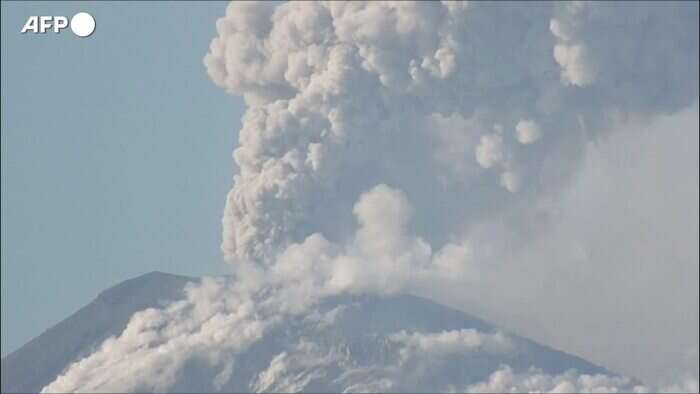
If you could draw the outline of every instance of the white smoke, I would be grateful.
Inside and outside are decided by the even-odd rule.
[[[217,24],[217,33],[204,60],[210,79],[230,93],[243,96],[248,107],[233,156],[240,170],[227,197],[223,221],[223,253],[237,274],[233,283],[212,280],[189,290],[187,299],[162,310],[148,310],[134,316],[124,333],[74,365],[43,391],[165,391],[188,359],[199,358],[221,368],[218,381],[225,381],[236,364],[228,359],[248,347],[285,318],[305,312],[325,296],[349,292],[417,292],[438,297],[441,287],[466,289],[463,294],[499,291],[498,280],[482,283],[483,278],[506,278],[508,270],[524,268],[503,265],[523,250],[546,260],[548,250],[521,248],[519,243],[550,234],[549,221],[537,215],[556,216],[547,209],[571,181],[594,143],[629,116],[643,119],[684,109],[698,98],[698,3],[561,3],[357,2],[233,2]],[[286,360],[282,356],[256,386],[264,390]],[[555,390],[563,380],[548,376],[546,390]]]
[[[539,127],[534,121],[528,120],[522,120],[517,123],[516,128],[517,138],[520,143],[525,144],[530,144],[536,141],[542,137],[542,132]]]
[[[396,358],[379,365],[353,365],[346,352],[340,347],[326,348],[304,338],[288,352],[281,353],[272,358],[268,368],[261,372],[251,386],[252,392],[300,392],[312,385],[315,380],[325,380],[340,384],[348,392],[398,392],[410,390],[410,384],[406,384],[422,366],[430,365],[442,368],[451,362],[443,357],[449,354],[464,354],[514,352],[516,348],[509,337],[499,333],[489,334],[470,329],[430,333],[417,332],[409,333],[403,331],[390,336],[390,340],[398,345]],[[434,387],[436,392],[499,393],[669,393],[693,393],[698,391],[697,378],[687,378],[674,385],[646,386],[629,378],[599,374],[582,374],[572,369],[560,374],[548,374],[536,368],[517,372],[509,365],[503,365],[485,376],[485,380],[473,383],[460,389],[444,382]],[[342,371],[338,376],[325,376],[336,367]]]
[[[254,264],[240,264],[235,279],[204,279],[200,285],[189,285],[186,290],[186,298],[163,309],[150,309],[134,314],[121,336],[108,338],[94,353],[71,365],[67,371],[41,391],[46,392],[122,392],[165,391],[177,381],[177,373],[192,359],[203,359],[214,368],[222,368],[218,378],[225,384],[235,365],[235,356],[262,338],[269,330],[293,317],[306,312],[324,297],[350,292],[387,293],[396,292],[416,281],[446,280],[463,277],[469,256],[468,246],[451,244],[434,253],[424,240],[406,232],[413,208],[403,194],[384,185],[380,185],[361,196],[354,208],[358,226],[352,241],[345,246],[334,245],[319,234],[313,234],[298,244],[290,244],[264,271]],[[483,341],[477,332],[447,334],[446,341],[456,338]],[[505,339],[497,336],[486,340],[489,346]],[[365,268],[368,262],[374,264],[371,272]],[[395,340],[419,338],[398,336]]]
[[[670,379],[680,372],[697,376],[698,366],[698,277],[698,111],[695,106],[674,115],[626,122],[618,127],[616,133],[595,144],[590,144],[574,179],[560,194],[521,207],[518,211],[501,213],[481,222],[470,235],[472,250],[472,276],[479,279],[466,285],[427,286],[420,293],[466,311],[471,311],[527,336],[569,351],[614,370],[642,378],[648,382]]]
[[[306,340],[301,340],[290,353],[284,352],[277,355],[272,359],[268,368],[259,373],[258,377],[251,385],[251,392],[260,393],[272,392],[287,393],[301,392],[311,381],[323,377],[323,368],[338,363],[343,363],[346,358],[342,351],[335,349],[325,351],[316,344]]]
[[[217,24],[218,33],[205,60],[210,76],[220,86],[245,98],[248,108],[234,156],[241,170],[227,199],[222,250],[229,261],[243,260],[268,261],[278,250],[319,230],[335,240],[347,235],[350,205],[359,194],[379,183],[389,183],[406,192],[422,212],[436,202],[426,197],[414,198],[415,189],[433,189],[436,176],[434,154],[436,134],[429,119],[436,115],[461,117],[475,126],[451,132],[455,134],[485,133],[474,149],[479,164],[488,169],[502,161],[506,173],[501,181],[508,190],[517,190],[516,173],[522,174],[522,185],[546,189],[551,185],[536,174],[555,151],[572,150],[559,164],[564,172],[570,171],[585,148],[585,140],[602,131],[612,115],[633,112],[652,113],[677,109],[697,98],[697,13],[695,4],[669,4],[662,8],[652,4],[574,3],[518,4],[377,2],[261,4],[234,2]],[[531,152],[514,142],[533,143],[546,132],[552,136],[546,147]],[[439,212],[426,226],[441,227],[441,234],[455,230]],[[517,131],[517,140],[489,132],[494,126]],[[463,187],[436,189],[455,200],[466,192]],[[471,175],[475,180],[485,175],[477,170]]]
[[[681,384],[666,386],[659,386],[651,387],[635,383],[631,379],[622,377],[614,377],[601,374],[594,375],[580,374],[572,370],[560,375],[550,375],[536,369],[532,369],[526,373],[515,373],[509,366],[505,366],[490,375],[487,381],[474,384],[467,387],[463,392],[472,393],[694,393],[698,392],[698,380],[692,378],[684,380]]]
[[[495,134],[487,135],[482,135],[480,144],[476,147],[476,157],[478,164],[484,168],[490,168],[499,162],[503,160],[504,156],[503,149],[503,139],[499,132]]]
[[[406,359],[427,353],[432,353],[445,354],[454,353],[461,354],[478,350],[496,353],[504,353],[513,350],[513,345],[508,337],[501,333],[489,334],[485,334],[473,329],[464,329],[460,330],[445,331],[438,333],[407,333],[403,331],[397,333],[389,336],[389,340],[404,345],[404,347],[401,351],[401,358]]]
[[[177,374],[192,357],[201,357],[213,366],[224,365],[222,372],[225,376],[227,368],[224,361],[229,359],[229,354],[239,352],[261,338],[274,320],[265,314],[261,305],[255,305],[249,290],[227,284],[223,279],[204,279],[200,285],[186,288],[186,299],[175,303],[164,309],[147,309],[132,316],[127,327],[120,336],[107,339],[93,354],[71,365],[68,371],[42,390],[44,392],[164,392],[176,382]],[[236,335],[228,335],[235,331]]]

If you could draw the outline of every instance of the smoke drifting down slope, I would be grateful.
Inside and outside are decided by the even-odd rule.
[[[204,61],[213,83],[245,99],[247,107],[234,158],[240,169],[225,203],[222,249],[238,280],[230,282],[211,279],[189,289],[187,299],[163,309],[151,309],[135,314],[122,335],[108,340],[93,354],[73,365],[44,391],[99,390],[167,390],[190,359],[203,359],[222,369],[215,379],[225,383],[235,367],[235,357],[292,317],[302,315],[327,296],[349,293],[429,292],[429,288],[458,288],[487,292],[483,263],[510,260],[514,254],[546,255],[548,251],[531,249],[550,235],[558,212],[556,203],[590,160],[590,147],[615,132],[635,134],[621,125],[698,106],[698,3],[549,3],[527,4],[477,3],[291,2],[282,4],[240,2],[229,5]],[[597,382],[570,376],[551,376],[542,371],[518,372],[505,368],[467,389],[492,391],[506,386],[532,390],[586,390],[599,384],[629,386],[630,380]],[[689,230],[697,232],[697,207],[683,200],[691,211]],[[697,175],[691,174],[688,195],[697,197]],[[690,368],[696,379],[684,387],[697,391],[697,361]],[[436,343],[406,334],[402,338],[431,346]],[[585,256],[571,263],[585,265]],[[697,293],[697,281],[688,286]]]

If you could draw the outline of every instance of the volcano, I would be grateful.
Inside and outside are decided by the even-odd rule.
[[[176,392],[297,392],[370,392],[407,391],[412,392],[463,391],[468,385],[487,380],[492,373],[505,365],[514,373],[537,370],[552,376],[574,370],[582,374],[611,374],[604,369],[580,358],[539,344],[528,339],[507,332],[481,319],[416,296],[401,294],[391,296],[357,295],[334,296],[325,299],[308,312],[281,325],[234,359],[225,377],[203,360],[193,360],[187,364],[169,391]],[[121,283],[100,293],[95,300],[9,355],[2,360],[2,393],[39,392],[72,363],[90,354],[106,339],[123,331],[133,313],[148,308],[158,308],[182,297],[185,285],[200,279],[154,272]]]

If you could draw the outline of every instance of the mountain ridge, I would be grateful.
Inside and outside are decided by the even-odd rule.
[[[385,361],[393,354],[391,338],[392,333],[433,332],[467,329],[489,332],[503,331],[482,319],[419,297],[408,295],[376,296],[372,295],[343,295],[326,298],[317,306],[322,315],[327,315],[335,310],[342,310],[341,317],[319,332],[308,329],[308,315],[297,321],[292,321],[267,335],[265,340],[253,345],[241,358],[246,362],[237,363],[229,384],[218,388],[224,391],[249,391],[253,389],[270,389],[279,387],[254,386],[255,381],[279,355],[292,355],[296,345],[312,338],[317,341],[314,346],[346,352],[354,365],[371,365]],[[122,282],[103,291],[90,303],[2,359],[2,392],[37,392],[52,381],[73,362],[91,353],[109,336],[119,336],[135,311],[162,306],[168,302],[182,297],[185,285],[200,279],[154,271]],[[525,338],[508,333],[518,344],[518,353],[512,356],[481,355],[477,358],[454,358],[457,365],[452,372],[445,372],[454,379],[459,379],[468,371],[486,371],[506,360],[515,367],[525,369],[533,362],[551,373],[561,373],[572,368],[584,373],[610,373],[605,369],[576,356],[552,349]],[[187,373],[196,378],[180,383],[173,388],[178,391],[213,391],[210,374],[199,366]],[[316,373],[337,376],[336,381],[328,378],[303,383],[301,388],[316,391],[330,391],[339,387],[334,385],[343,375],[338,370],[341,363]]]
[[[198,279],[156,271],[154,271],[121,282],[100,292],[92,301],[3,358],[1,367],[2,383],[0,389],[3,393],[14,392],[37,392],[59,374],[69,363],[78,359],[96,347],[105,339],[112,335],[118,335],[126,326],[130,317],[135,311],[160,306],[162,301],[168,301],[180,295],[186,283]],[[73,331],[74,321],[88,319],[94,323],[83,330]],[[67,345],[62,352],[55,351],[56,341]],[[116,321],[107,319],[104,311],[109,311]],[[154,293],[153,284],[163,283]],[[38,361],[36,354],[44,354]],[[28,363],[33,368],[25,368]],[[109,309],[102,308],[109,305]]]

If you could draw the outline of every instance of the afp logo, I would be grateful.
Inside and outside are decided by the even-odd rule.
[[[59,33],[64,29],[69,26],[73,33],[79,37],[88,37],[94,32],[96,24],[95,20],[89,13],[83,12],[75,14],[70,20],[70,24],[66,16],[29,16],[21,31],[24,34],[28,33],[43,34],[50,31],[54,33]]]

